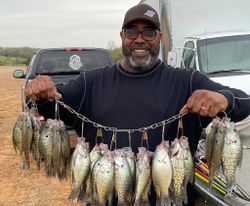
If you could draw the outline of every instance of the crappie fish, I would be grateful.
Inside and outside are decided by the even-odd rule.
[[[124,147],[123,149],[125,154],[126,159],[129,165],[130,171],[132,178],[132,183],[136,182],[135,181],[136,165],[135,159],[135,155],[133,151],[132,152],[132,148],[128,147]],[[131,186],[134,188],[134,185]]]
[[[90,164],[89,147],[89,143],[85,142],[84,138],[78,138],[78,142],[72,156],[71,163],[71,192],[69,196],[69,199],[73,201],[78,201],[80,192],[83,184],[84,184],[90,171]]]
[[[223,149],[224,145],[225,135],[228,129],[226,125],[226,124],[221,121],[219,124],[217,132],[215,134],[215,140],[210,159],[209,168],[209,181],[210,187],[215,175],[219,173],[219,171],[222,159]]]
[[[22,127],[23,123],[22,125],[22,120],[21,116],[19,116],[15,124],[13,129],[12,140],[13,146],[16,152],[17,152],[17,149],[21,155],[22,147]]]
[[[45,163],[45,174],[48,178],[49,177],[53,176],[53,169],[52,160],[53,136],[53,128],[51,125],[51,119],[48,119],[41,131],[41,132],[38,144],[39,151],[40,157],[44,159]]]
[[[59,180],[66,178],[66,170],[67,164],[70,158],[70,154],[69,137],[63,122],[60,120],[52,120],[51,124],[53,133],[52,144],[52,156],[53,176],[57,176]]]
[[[66,178],[66,172],[67,166],[70,161],[70,145],[69,136],[65,126],[63,122],[61,121],[60,122],[59,132],[60,136],[61,143],[60,141],[61,149],[60,158],[59,171],[57,172],[58,174],[59,180]]]
[[[169,142],[167,141],[162,141],[156,148],[152,162],[152,178],[153,184],[155,188],[157,197],[160,202],[161,205],[170,205],[169,192],[169,188],[171,183],[172,177],[172,171],[170,159],[169,154]]]
[[[101,143],[99,144],[100,145],[96,144],[95,149],[91,155],[96,155],[96,157],[92,156],[91,156],[94,165],[92,165],[92,161],[91,163],[91,167],[93,166],[93,168],[91,169],[90,186],[88,181],[87,184],[86,197],[87,197],[86,201],[89,201],[93,203],[96,203],[98,198],[97,195],[97,185],[96,183],[99,170],[103,163],[102,161],[103,157],[104,154],[109,151],[108,149],[108,145],[106,144]],[[89,196],[89,189],[91,189],[91,196]],[[96,160],[94,159],[93,158],[93,157],[97,159]]]
[[[211,164],[211,157],[213,152],[214,146],[216,139],[216,134],[218,130],[220,123],[221,125],[221,120],[217,117],[212,120],[212,121],[207,127],[205,131],[206,141],[205,139],[206,151],[206,159],[209,167]]]
[[[143,194],[142,193],[141,201],[141,205],[144,206],[150,206],[149,197],[149,195],[151,191],[152,180],[151,175],[149,179],[146,187]]]
[[[33,139],[33,135],[32,124],[30,114],[28,111],[24,111],[26,112],[22,112],[18,118],[17,122],[15,124],[12,137],[14,149],[19,151],[21,163],[20,161],[20,168],[24,169],[28,169],[30,166],[30,162],[29,155],[31,151],[31,147]]]
[[[66,129],[66,127],[62,121],[59,129],[59,130],[61,138],[62,155],[63,158],[65,163],[67,163],[70,159],[70,138],[68,133]]]
[[[23,124],[21,115],[20,115],[17,120],[13,129],[12,140],[13,145],[16,152],[19,151],[20,159],[20,168],[25,168],[25,169],[29,167],[28,164],[27,159],[26,161],[25,156],[22,147],[22,128]]]
[[[35,104],[33,104],[30,110],[31,117],[32,123],[33,133],[33,137],[32,150],[31,152],[34,160],[36,161],[37,169],[40,170],[40,159],[41,161],[39,150],[39,145],[38,147],[40,135],[41,131],[41,129],[43,126],[45,122],[45,121],[44,117],[40,115]]]
[[[22,144],[23,152],[27,155],[27,159],[29,159],[29,153],[31,152],[31,148],[33,137],[33,129],[31,116],[29,112],[23,112],[22,115],[22,121],[23,125],[22,130],[22,137],[23,139]]]
[[[33,159],[36,161],[37,169],[40,170],[40,161],[41,157],[40,159],[39,146],[39,140],[41,131],[42,123],[39,123],[35,118],[34,116],[32,123],[33,121],[33,136],[34,140],[32,145],[32,149]]]
[[[243,151],[241,141],[239,135],[235,129],[234,123],[232,122],[227,121],[226,124],[227,124],[229,129],[228,130],[225,136],[225,141],[223,150],[222,165],[223,171],[225,175],[226,179],[228,192],[231,193],[232,191],[232,187],[234,186],[235,182],[235,178],[236,168],[241,166],[241,164],[243,156]]]
[[[98,205],[105,206],[107,201],[110,206],[112,205],[113,192],[115,181],[114,183],[115,174],[114,165],[113,152],[109,151],[108,151],[106,152],[105,152],[102,159],[101,160],[100,168],[99,168],[97,177],[96,178],[96,185],[97,197],[97,201]]]
[[[188,203],[187,196],[187,186],[188,182],[193,183],[194,177],[194,163],[192,155],[190,149],[189,145],[188,138],[184,136],[183,135],[180,139],[180,144],[183,152],[184,162],[185,172],[184,189],[184,203],[186,204]]]
[[[92,200],[92,193],[93,187],[91,179],[92,179],[92,174],[94,166],[97,161],[101,156],[101,149],[99,144],[96,144],[93,148],[90,153],[90,159],[91,165],[90,174],[87,179],[86,184],[85,196],[84,198],[86,202],[91,202]]]
[[[92,186],[91,196],[90,201],[91,199],[91,203],[96,204],[97,200],[98,200],[97,187],[97,179],[99,171],[99,170],[101,167],[103,163],[102,158],[103,160],[103,156],[101,156],[95,163],[93,169],[91,171],[91,188]]]
[[[137,149],[139,150],[139,151],[137,155],[136,170],[136,176],[135,193],[135,197],[134,206],[140,206],[140,205],[149,203],[147,197],[149,193],[148,186],[149,185],[151,185],[151,159],[153,155],[153,154],[144,147],[141,147]],[[145,193],[145,197],[144,195]]]
[[[53,130],[52,145],[52,162],[53,172],[53,176],[57,176],[59,179],[60,181],[63,177],[61,176],[64,174],[60,174],[59,169],[60,168],[62,163],[61,156],[61,137],[59,132],[59,128],[56,124],[52,129]]]
[[[172,198],[174,205],[182,205],[182,203],[184,199],[184,189],[185,171],[186,173],[185,167],[183,151],[179,142],[179,140],[180,139],[176,138],[175,139],[171,145],[171,154],[170,156],[172,168],[172,181],[171,190]]]
[[[115,155],[114,154],[115,168],[115,188],[118,198],[118,205],[131,205],[132,203],[132,177],[130,167],[125,155],[125,153],[123,149],[119,149],[114,151]]]

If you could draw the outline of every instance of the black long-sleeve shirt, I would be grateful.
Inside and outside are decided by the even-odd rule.
[[[239,90],[227,87],[212,81],[205,75],[196,71],[188,71],[184,69],[175,69],[159,61],[157,65],[150,70],[143,73],[128,73],[120,65],[116,65],[111,68],[105,68],[88,71],[80,75],[75,79],[66,84],[56,86],[63,97],[62,101],[91,120],[105,126],[114,127],[121,129],[129,129],[146,127],[154,123],[160,122],[167,119],[172,116],[178,114],[180,110],[194,91],[198,89],[205,89],[214,91],[218,91],[226,96],[229,102],[228,115],[233,121],[238,121],[248,116],[250,112],[250,100],[241,100],[233,98],[235,97],[248,97],[245,93]],[[201,128],[211,121],[211,118],[205,118],[195,114],[188,114],[183,117],[184,133],[188,138],[193,152],[200,134]],[[67,124],[74,127],[80,136],[81,130],[82,120],[62,109],[60,109],[61,113],[60,117]],[[148,130],[149,148],[152,152],[161,141],[161,136],[162,128]],[[86,123],[84,126],[84,136],[91,146],[95,145],[96,128],[91,124]],[[166,139],[172,140],[176,137],[177,127],[177,121],[166,126]],[[117,148],[128,146],[128,133],[117,133]],[[132,134],[132,148],[136,152],[141,143],[141,132],[136,132]],[[112,136],[112,132],[104,132],[104,142],[109,144]],[[45,108],[41,105],[40,109]]]
[[[250,114],[250,100],[240,100],[233,97],[248,97],[244,92],[224,86],[211,80],[205,75],[197,71],[188,71],[184,69],[175,69],[159,61],[157,65],[150,70],[142,73],[129,73],[123,69],[121,65],[116,65],[111,68],[104,68],[88,71],[80,75],[75,79],[66,84],[56,86],[63,97],[62,101],[91,120],[105,126],[114,127],[121,129],[131,129],[145,127],[150,125],[167,119],[177,114],[184,105],[195,90],[200,89],[205,89],[219,92],[225,95],[228,100],[229,104],[227,111],[229,117],[234,121],[238,121],[246,117]],[[202,117],[196,114],[187,114],[183,118],[184,135],[188,137],[192,152],[194,152],[202,130],[212,119],[208,117]],[[73,126],[80,136],[82,125],[82,121],[74,115],[61,108],[60,118],[67,124]],[[149,150],[154,151],[156,146],[162,141],[162,128],[148,129],[148,140]],[[96,127],[89,123],[84,123],[84,136],[92,148],[95,143],[96,131]],[[165,136],[166,140],[172,140],[176,137],[177,131],[177,121],[166,125]],[[131,145],[134,152],[137,152],[137,148],[141,146],[141,142],[142,136],[141,132],[135,132],[131,134]],[[125,147],[129,146],[129,142],[128,133],[117,133],[117,148]],[[109,144],[111,143],[112,132],[103,131],[104,135],[103,142]],[[42,110],[46,104],[39,107]]]

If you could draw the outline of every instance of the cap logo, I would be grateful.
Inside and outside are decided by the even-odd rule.
[[[147,10],[144,14],[147,16],[151,17],[152,18],[155,14],[155,12],[151,10]]]

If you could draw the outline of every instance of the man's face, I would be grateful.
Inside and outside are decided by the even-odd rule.
[[[122,49],[125,60],[126,67],[127,65],[130,71],[139,72],[146,70],[152,67],[157,61],[159,52],[160,44],[161,32],[155,29],[149,22],[143,21],[135,21],[130,24],[121,32],[122,44]]]

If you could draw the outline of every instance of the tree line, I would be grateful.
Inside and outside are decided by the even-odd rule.
[[[0,47],[0,66],[27,66],[29,63],[34,52],[35,51],[39,49],[40,48],[22,47]],[[121,47],[109,47],[107,50],[109,51],[113,59],[116,63],[120,62],[122,58],[122,51]]]
[[[6,66],[19,65],[26,66],[30,62],[32,55],[34,51],[38,50],[38,48],[24,47],[0,47],[0,66]]]

